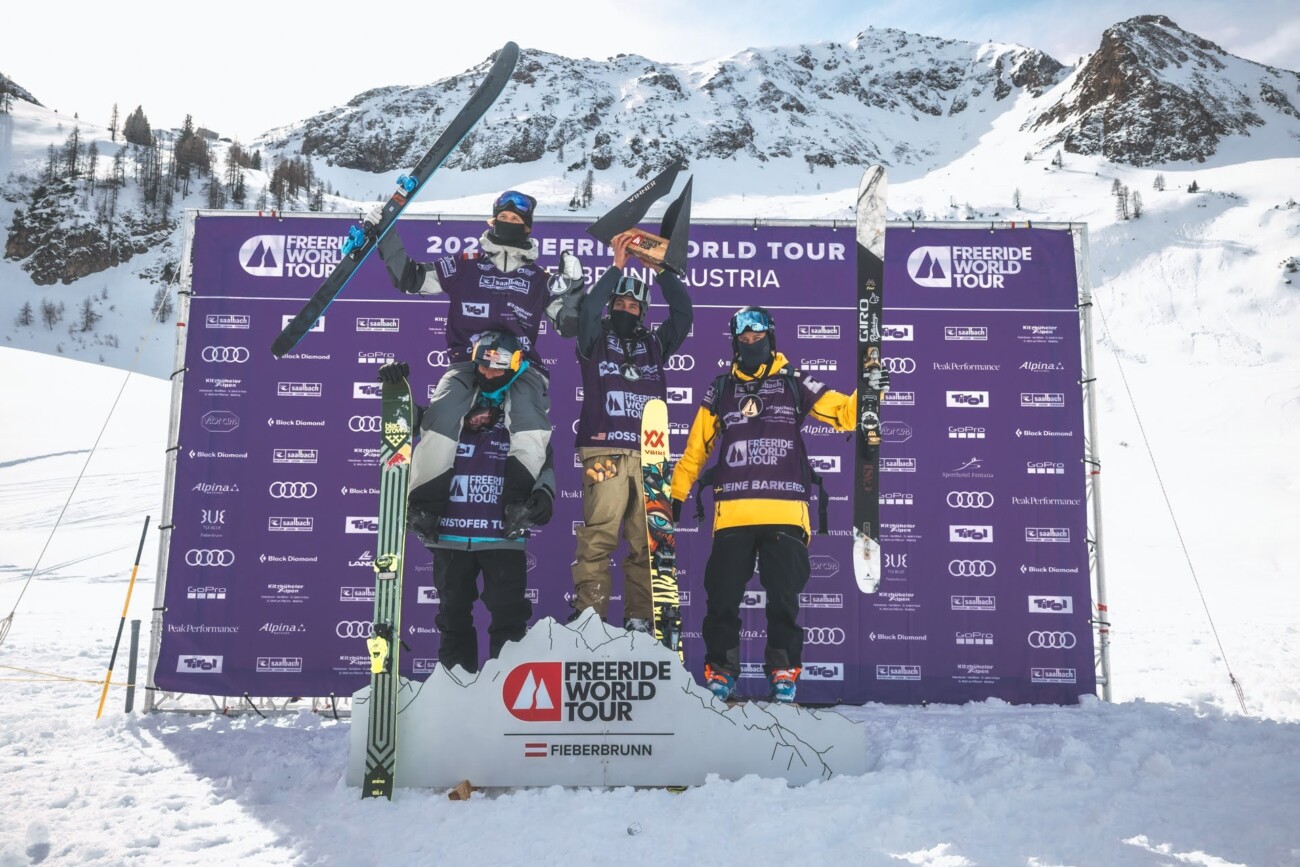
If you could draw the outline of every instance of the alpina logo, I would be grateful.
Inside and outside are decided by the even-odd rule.
[[[562,684],[562,662],[536,662],[521,665],[512,670],[506,679],[503,688],[503,700],[511,715],[525,722],[557,722],[561,720]]]

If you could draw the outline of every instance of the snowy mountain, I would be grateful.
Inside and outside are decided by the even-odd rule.
[[[1225,140],[1235,136],[1263,138],[1247,151],[1255,159],[1294,155],[1300,147],[1300,113],[1294,104],[1300,97],[1300,74],[1250,62],[1230,54],[1212,42],[1185,31],[1164,15],[1145,15],[1129,19],[1104,31],[1100,48],[1064,83],[1065,94],[1029,124],[1033,130],[1048,132],[1067,152],[1102,155],[1111,161],[1141,166],[1182,161],[1204,162],[1217,153]],[[1239,161],[1247,154],[1235,151],[1232,161]]]
[[[888,29],[868,29],[847,42],[746,50],[730,57],[693,64],[663,64],[632,54],[601,61],[571,59],[537,50],[524,50],[512,87],[447,164],[464,171],[541,161],[553,170],[635,170],[642,178],[680,154],[692,160],[731,159],[759,162],[786,158],[811,166],[864,165],[883,161],[893,166],[931,167],[954,157],[1022,93],[1040,94],[1059,80],[1064,67],[1041,52],[1018,46],[939,39]],[[490,59],[475,70],[421,87],[390,87],[361,94],[345,105],[266,134],[258,142],[270,149],[323,157],[340,166],[372,172],[393,171],[414,163],[439,133],[437,119],[464,102]]]

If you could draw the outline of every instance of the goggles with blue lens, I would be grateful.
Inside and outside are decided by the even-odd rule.
[[[513,210],[523,215],[530,214],[536,206],[536,199],[526,194],[511,190],[501,194],[495,202],[493,208],[493,215],[506,210]]]
[[[733,317],[733,334],[738,336],[747,330],[758,332],[767,332],[773,328],[772,320],[765,312],[758,310],[742,310]]]

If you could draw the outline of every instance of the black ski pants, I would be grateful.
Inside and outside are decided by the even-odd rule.
[[[440,600],[435,622],[440,633],[439,660],[448,670],[458,664],[473,674],[479,667],[478,635],[473,622],[473,604],[479,598],[478,579],[481,572],[483,580],[482,599],[490,615],[488,631],[490,658],[496,658],[506,642],[520,640],[525,635],[532,612],[532,604],[526,597],[526,557],[522,547],[506,549],[488,549],[472,551],[441,548],[433,548],[433,581]]]
[[[705,662],[740,676],[740,606],[757,561],[760,584],[766,592],[767,641],[765,651],[765,668],[769,674],[774,669],[802,666],[803,629],[797,624],[800,594],[804,589],[811,573],[806,534],[800,526],[776,524],[726,528],[715,533],[704,576],[707,605],[702,632],[706,650]]]

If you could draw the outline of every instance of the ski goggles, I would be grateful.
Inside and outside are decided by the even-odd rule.
[[[770,316],[761,310],[742,310],[733,317],[733,335],[739,335],[745,331],[764,332],[771,330],[773,326]]]
[[[531,214],[536,206],[536,199],[526,194],[511,190],[501,194],[494,203],[492,214],[497,214],[503,211],[513,211],[523,216]]]

